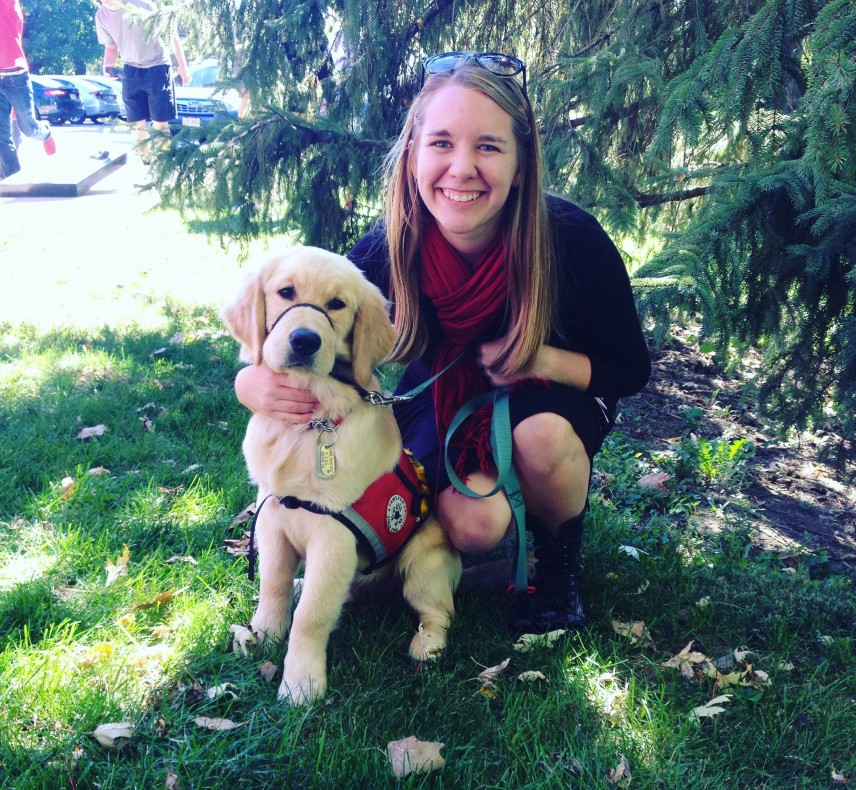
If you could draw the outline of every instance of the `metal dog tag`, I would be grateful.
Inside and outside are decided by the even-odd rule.
[[[317,445],[316,458],[316,472],[318,476],[323,479],[331,479],[335,476],[336,466],[333,444],[319,444]]]

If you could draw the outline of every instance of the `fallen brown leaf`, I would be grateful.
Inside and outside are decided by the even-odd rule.
[[[619,635],[629,637],[631,644],[640,644],[653,647],[654,643],[645,625],[644,621],[638,621],[631,623],[624,623],[613,620],[612,623],[613,630]]]
[[[403,778],[413,773],[419,773],[428,772],[442,768],[445,762],[440,752],[445,743],[419,741],[414,735],[401,740],[390,742],[387,746],[387,756],[390,761],[394,775],[398,778]]]
[[[127,566],[130,556],[130,551],[128,545],[123,543],[123,553],[117,559],[115,563],[108,559],[105,568],[107,572],[107,578],[104,586],[110,586],[121,576],[127,573]]]
[[[217,699],[221,697],[227,697],[231,699],[238,699],[238,695],[236,692],[237,687],[233,684],[228,682],[208,689],[206,694],[209,699]]]
[[[628,788],[632,782],[632,778],[629,761],[624,755],[619,754],[619,763],[615,768],[610,770],[607,776],[607,781],[612,784],[622,788]]]
[[[726,694],[715,697],[707,703],[701,706],[694,708],[690,715],[692,718],[697,719],[716,716],[725,711],[721,705],[728,702],[732,699],[732,695]]]
[[[76,488],[76,484],[73,478],[66,476],[61,482],[61,498],[67,500],[72,496]]]
[[[563,635],[567,633],[567,629],[559,629],[543,634],[523,634],[513,645],[513,649],[523,652],[528,652],[539,647],[552,648],[555,642]]]
[[[548,678],[540,671],[531,670],[520,673],[517,677],[518,681],[528,682],[541,681],[548,682]]]
[[[478,679],[491,685],[495,680],[508,666],[511,659],[507,658],[501,663],[492,667],[486,668],[478,675]]]
[[[270,661],[264,661],[259,668],[259,672],[263,679],[270,683],[274,682],[279,670],[279,666]]]
[[[668,473],[662,472],[658,472],[642,476],[637,482],[640,487],[652,489],[665,493],[669,492],[665,484],[672,477]]]
[[[229,719],[205,717],[195,717],[194,722],[198,727],[221,731],[231,730],[246,726],[246,722],[242,723],[237,723]]]
[[[77,437],[80,440],[88,439],[94,436],[102,436],[107,430],[106,425],[100,424],[99,425],[83,428],[78,432]]]
[[[683,676],[690,680],[700,679],[701,675],[716,677],[717,671],[710,659],[702,653],[697,651],[690,651],[694,642],[690,641],[681,652],[666,661],[661,663],[661,667],[668,668],[677,668]]]
[[[132,739],[135,735],[135,725],[130,722],[121,722],[119,723],[109,723],[98,726],[92,733],[102,746],[108,749],[116,750],[121,748],[123,744]]]

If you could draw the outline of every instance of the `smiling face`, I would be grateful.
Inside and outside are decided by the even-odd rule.
[[[422,124],[411,145],[411,164],[421,198],[445,239],[467,260],[475,261],[487,250],[500,228],[503,210],[512,187],[518,186],[520,181],[517,147],[513,132],[511,116],[484,93],[461,85],[449,84],[436,92],[426,105]]]

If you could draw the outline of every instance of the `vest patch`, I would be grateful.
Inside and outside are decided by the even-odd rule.
[[[407,517],[407,504],[402,496],[395,494],[388,500],[386,511],[386,528],[389,532],[394,534],[400,531],[404,525]]]

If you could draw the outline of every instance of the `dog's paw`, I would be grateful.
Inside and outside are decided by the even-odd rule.
[[[254,632],[251,626],[232,624],[229,629],[232,634],[232,651],[245,657],[249,657],[254,647],[258,645],[259,641],[258,635]]]
[[[409,653],[412,659],[416,661],[432,661],[438,659],[446,647],[446,629],[436,626],[426,627],[421,623],[410,644]]]
[[[283,679],[278,690],[278,700],[293,706],[309,705],[319,700],[324,696],[326,689],[326,681],[309,677],[297,679]]]

